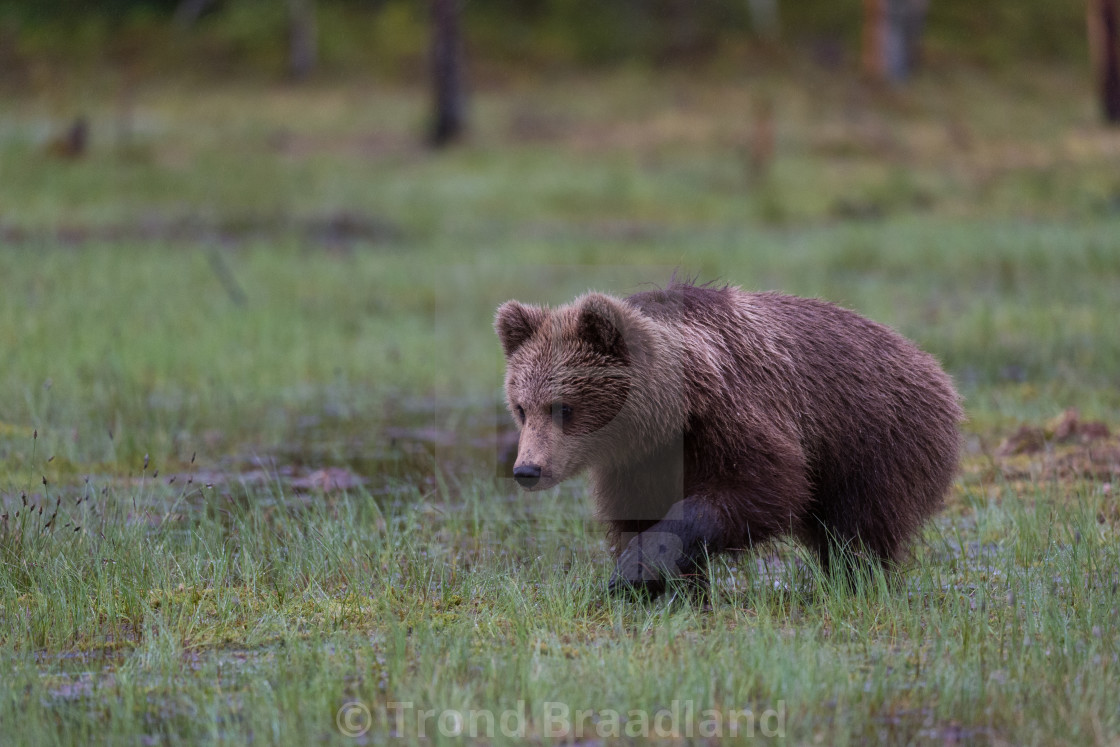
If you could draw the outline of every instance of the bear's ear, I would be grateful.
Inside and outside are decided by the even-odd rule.
[[[600,293],[589,293],[580,300],[577,327],[577,336],[600,352],[624,360],[628,360],[627,329],[626,323],[629,311],[619,300]]]
[[[512,299],[501,305],[497,310],[494,327],[499,338],[505,355],[508,358],[530,338],[542,324],[546,318],[547,312],[541,307],[524,305]]]

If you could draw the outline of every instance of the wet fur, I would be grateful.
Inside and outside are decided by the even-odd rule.
[[[554,311],[510,301],[499,309],[495,325],[507,356],[506,393],[521,433],[518,462],[539,461],[547,477],[544,488],[587,468],[600,517],[609,525],[619,559],[615,582],[657,586],[668,576],[695,571],[705,553],[748,548],[779,535],[794,535],[816,552],[827,570],[845,547],[887,564],[900,559],[922,522],[939,508],[957,470],[962,412],[952,382],[935,360],[892,330],[827,302],[772,293],[745,293],[735,288],[673,283],[666,288],[619,299],[592,293]],[[573,406],[572,422],[563,424],[542,414],[557,401]],[[517,404],[531,412],[522,425],[515,411]],[[643,542],[642,532],[673,542]]]

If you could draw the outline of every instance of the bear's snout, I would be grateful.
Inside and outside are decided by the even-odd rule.
[[[513,474],[514,478],[518,484],[525,488],[532,488],[538,483],[541,477],[542,471],[540,465],[530,464],[523,464],[514,466]]]

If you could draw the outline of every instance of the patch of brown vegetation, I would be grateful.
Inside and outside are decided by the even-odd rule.
[[[1107,425],[1101,422],[1082,420],[1077,410],[1069,409],[1041,426],[1024,424],[1002,442],[992,455],[995,466],[1005,479],[1066,480],[1088,479],[1109,482],[1120,474],[1120,437],[1113,435]]]

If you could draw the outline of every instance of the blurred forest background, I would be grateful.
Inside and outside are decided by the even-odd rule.
[[[779,2],[775,0],[619,0],[607,3],[590,0],[473,0],[460,4],[472,57],[480,62],[540,67],[631,62],[665,65],[731,56],[755,39],[773,43],[772,53],[811,55],[823,63],[841,65],[856,59],[865,18],[881,5],[887,13],[921,14],[923,49],[934,62],[952,58],[994,66],[1011,66],[1027,62],[1081,62],[1087,55],[1085,4],[1026,0],[998,0],[981,4],[963,0],[872,0]],[[103,0],[94,4],[79,0],[6,0],[0,4],[0,41],[5,83],[28,83],[37,65],[50,61],[135,65],[145,72],[227,76],[231,71],[269,73],[285,63],[291,27],[311,23],[317,43],[313,62],[323,73],[372,72],[392,76],[418,74],[425,58],[429,4],[415,0]]]
[[[59,69],[108,69],[127,77],[225,79],[231,76],[367,76],[412,82],[427,74],[432,33],[460,24],[475,85],[546,71],[627,64],[666,68],[704,64],[734,69],[747,77],[765,65],[808,60],[826,69],[861,69],[871,77],[901,82],[915,67],[938,68],[955,63],[1002,71],[1024,65],[1086,65],[1092,53],[1098,86],[1118,85],[1107,81],[1116,65],[1117,3],[1111,0],[1066,3],[1041,0],[1001,0],[979,4],[963,0],[872,0],[780,2],[776,0],[619,0],[607,3],[590,0],[282,0],[104,0],[93,4],[76,0],[6,0],[0,3],[0,82],[6,88],[34,89],[55,83]]]

